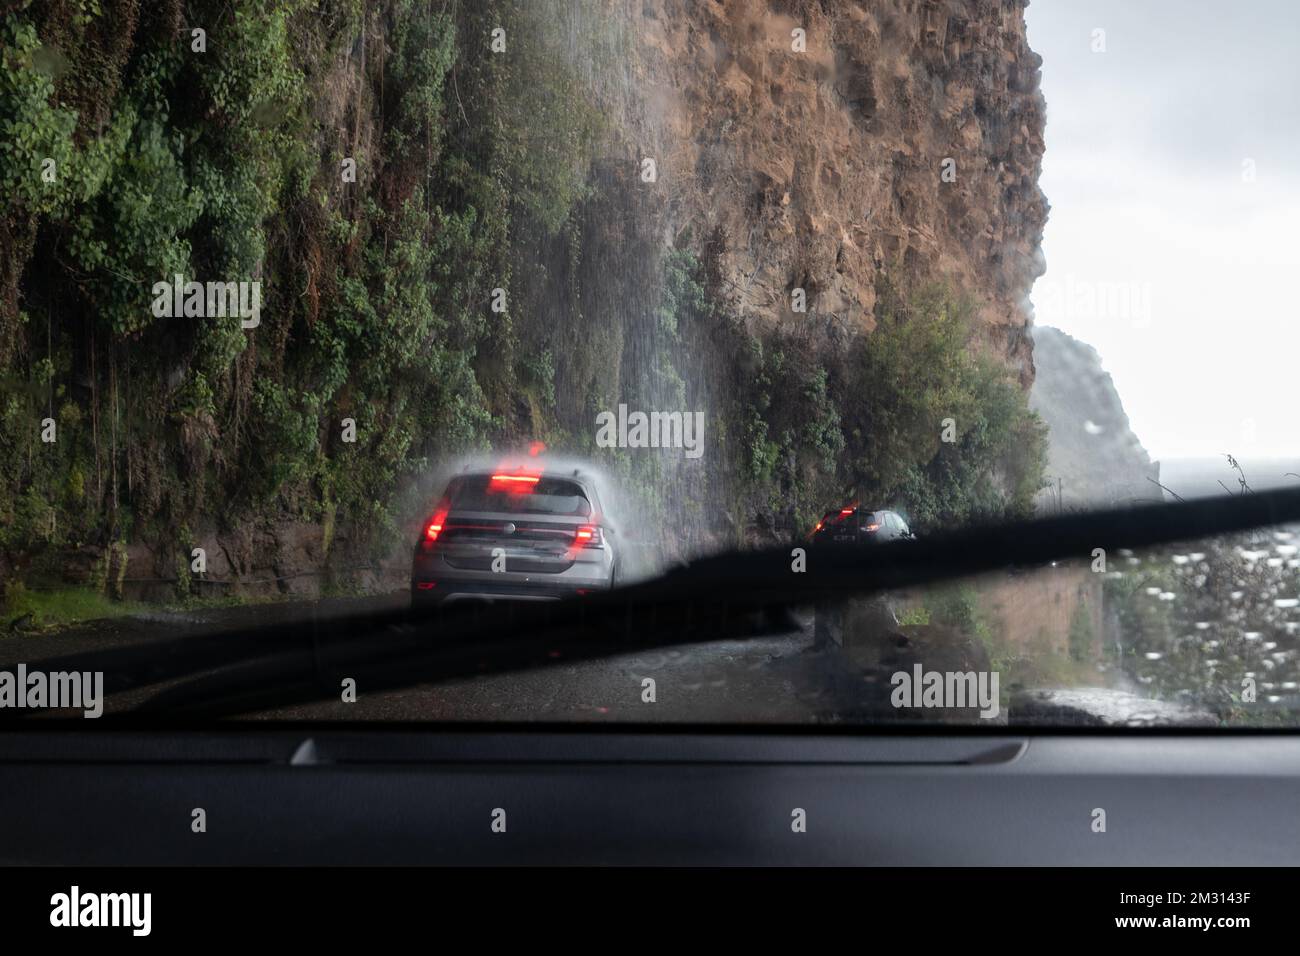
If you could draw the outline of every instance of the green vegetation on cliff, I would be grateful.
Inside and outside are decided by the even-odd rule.
[[[813,353],[803,343],[779,337],[753,347],[754,393],[736,417],[744,430],[747,475],[769,497],[772,509],[784,510],[805,531],[826,509],[853,500],[872,507],[902,509],[918,529],[1030,514],[1033,495],[1041,485],[1046,446],[1046,428],[1027,407],[1024,393],[1001,362],[979,350],[970,303],[958,300],[943,286],[927,286],[907,295],[882,281],[874,332],[852,338],[832,355]]]
[[[0,410],[2,549],[163,534],[199,517],[240,521],[281,513],[320,521],[326,512],[346,514],[351,527],[381,532],[394,526],[392,492],[429,454],[481,446],[501,427],[491,396],[507,393],[516,374],[509,312],[492,324],[486,306],[492,288],[510,285],[512,220],[519,216],[558,230],[580,192],[596,119],[521,1],[471,4],[454,18],[421,2],[202,2],[141,5],[131,0],[97,4],[33,4],[4,18],[0,66],[0,176],[4,176],[5,286],[0,318],[0,365],[6,385]],[[247,333],[229,319],[156,319],[149,309],[152,283],[179,275],[196,280],[262,281],[261,326]],[[463,54],[485,46],[495,25],[504,25],[520,53],[513,58]],[[58,442],[42,444],[37,425],[48,414],[58,422]],[[342,441],[342,421],[355,420],[357,442]],[[536,123],[500,122],[514,111],[535,115]]]

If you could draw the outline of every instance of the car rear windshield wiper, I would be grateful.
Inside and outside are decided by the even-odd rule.
[[[949,531],[922,539],[874,546],[801,544],[701,558],[647,582],[573,600],[414,612],[398,611],[314,620],[154,642],[55,658],[28,665],[48,671],[103,671],[107,695],[170,683],[133,712],[207,719],[338,697],[341,676],[372,692],[704,641],[740,638],[787,629],[790,607],[912,587],[998,570],[1113,552],[1195,539],[1300,521],[1300,488],[1111,511],[1049,517]],[[20,710],[3,713],[8,719],[30,713]]]

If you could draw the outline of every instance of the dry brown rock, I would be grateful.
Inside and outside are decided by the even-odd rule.
[[[758,327],[810,321],[790,310],[790,290],[805,287],[811,313],[832,314],[848,327],[871,329],[876,281],[883,272],[903,284],[942,278],[977,300],[986,343],[1004,355],[1027,387],[1034,378],[1026,299],[1042,269],[1039,244],[1048,206],[1038,186],[1046,108],[1038,87],[1040,59],[1027,45],[1022,3],[973,0],[638,0],[635,83],[653,109],[642,135],[655,153],[672,213],[669,234],[711,235],[718,226],[726,238],[722,273],[746,319]],[[806,30],[806,53],[792,50],[792,30]],[[955,182],[941,181],[945,158],[955,162]]]

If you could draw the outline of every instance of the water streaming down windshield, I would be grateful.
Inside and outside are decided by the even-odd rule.
[[[74,649],[248,621],[244,601],[292,600],[266,616],[381,609],[444,596],[456,570],[456,599],[570,599],[655,574],[697,555],[769,545],[787,549],[791,575],[806,571],[808,533],[822,517],[868,507],[924,537],[969,525],[1297,483],[1285,422],[1249,388],[1216,388],[1218,369],[1166,357],[1214,335],[1151,337],[1198,304],[1084,256],[1143,230],[1078,218],[1080,187],[1131,167],[1080,153],[1075,129],[1111,107],[1087,100],[1073,35],[1042,34],[1056,54],[1039,63],[1016,5],[682,3],[569,0],[433,5],[390,0],[325,17],[261,10],[213,57],[173,50],[150,19],[103,71],[61,60],[60,37],[92,50],[103,24],[33,7],[5,27],[6,62],[32,61],[24,94],[0,100],[0,116],[31,121],[94,176],[74,188],[11,180],[23,204],[6,228],[19,237],[0,301],[0,441],[0,575],[13,656],[50,637]],[[894,672],[1000,674],[1001,715],[1066,708],[1142,715],[1168,704],[1185,718],[1265,723],[1294,709],[1294,562],[1282,539],[1192,543],[1180,551],[1069,560],[837,612],[798,606],[785,632],[752,646],[657,654],[581,672],[590,689],[555,692],[556,677],[440,697],[481,716],[515,703],[527,719],[618,713],[627,675],[666,678],[684,689],[662,719],[884,720]],[[454,474],[523,461],[598,484],[604,515],[579,514],[589,575],[550,594],[532,573],[568,574],[579,528],[519,527],[497,506],[480,553],[440,563],[440,499]],[[1038,173],[1051,133],[1039,73],[1074,78],[1075,108],[1056,113],[1060,222],[1074,223],[1055,260],[1039,249],[1047,213]],[[1273,176],[1227,198],[1189,169],[1190,204],[1152,188],[1142,210],[1256,210]],[[1171,413],[1155,385],[1190,367],[1201,382],[1164,390],[1218,403],[1197,415]],[[260,293],[257,321],[206,307],[227,286]],[[1237,320],[1262,363],[1289,350],[1262,333],[1252,310]],[[1177,454],[1214,454],[1218,470],[1184,481]],[[1249,288],[1227,259],[1208,286]],[[1034,307],[1082,337],[1031,325]],[[531,513],[566,510],[539,488]],[[162,316],[143,293],[164,285]],[[35,151],[12,168],[42,168]]]

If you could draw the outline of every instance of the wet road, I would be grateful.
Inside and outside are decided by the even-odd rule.
[[[246,715],[252,719],[438,722],[559,722],[793,724],[948,719],[961,723],[984,722],[940,713],[904,713],[890,707],[889,668],[874,671],[853,663],[838,649],[814,649],[812,612],[795,615],[799,628],[791,633],[740,640],[715,641],[577,662],[560,661],[531,670],[480,675],[448,682],[373,693],[360,683],[354,702],[336,699]],[[162,610],[92,622],[45,633],[0,636],[0,670],[76,653],[260,626],[405,608],[406,592],[389,595],[177,611]],[[1058,725],[1213,725],[1216,719],[1204,712],[1151,700],[1118,688],[1022,689],[995,722]],[[109,697],[105,713],[129,712],[167,684]]]
[[[790,634],[740,641],[722,641],[580,662],[561,662],[530,671],[485,675],[463,680],[371,694],[358,685],[355,703],[340,700],[288,707],[251,716],[270,719],[449,721],[517,721],[719,722],[806,723],[826,712],[826,684],[818,673],[824,663],[819,654],[811,653],[811,627]],[[177,637],[182,633],[207,634],[250,626],[406,607],[405,592],[386,596],[149,613],[82,624],[49,633],[11,635],[0,638],[0,665],[7,667],[80,652],[126,646]],[[105,710],[111,714],[130,709],[159,689],[110,697]]]
[[[802,689],[800,658],[811,637],[792,635],[741,642],[725,641],[576,663],[559,663],[529,671],[481,676],[465,680],[369,695],[359,686],[357,703],[329,702],[291,708],[265,715],[273,718],[433,720],[438,721],[529,721],[708,722],[725,721],[800,723],[814,720],[816,696]]]

